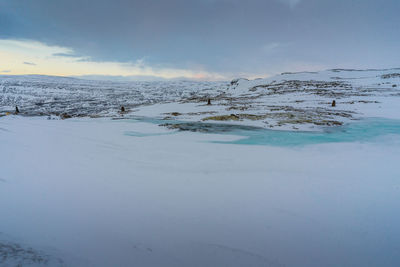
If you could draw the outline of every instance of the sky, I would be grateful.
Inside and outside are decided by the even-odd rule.
[[[125,76],[135,78],[143,78],[218,80],[227,80],[237,77],[266,77],[286,71],[314,71],[332,68],[355,68],[359,69],[400,67],[400,0],[182,0],[30,0],[0,0],[0,74],[38,74],[68,76]]]

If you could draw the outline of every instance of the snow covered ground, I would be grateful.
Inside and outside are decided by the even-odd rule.
[[[243,138],[240,133],[212,134],[172,131],[154,124],[137,120],[112,120],[108,118],[92,119],[48,120],[44,117],[7,116],[0,119],[0,266],[63,266],[398,266],[400,262],[400,212],[399,183],[400,135],[395,132],[400,123],[391,126],[392,132],[357,141],[344,142],[339,139],[332,143],[324,142],[318,144],[289,146],[273,145],[244,145],[228,144]]]
[[[20,106],[21,114],[0,117],[0,266],[270,266],[400,266],[400,182],[400,145],[399,78],[393,70],[347,71],[332,70],[318,73],[285,74],[269,79],[233,81],[229,86],[223,83],[162,82],[120,83],[84,81],[67,78],[32,76],[0,78],[0,116],[12,111],[15,105]],[[73,117],[65,120],[58,119],[63,112]],[[125,113],[117,112],[122,104],[128,108]],[[337,107],[330,107],[331,98],[336,98]],[[212,98],[212,105],[207,105],[207,98]]]
[[[21,114],[26,116],[41,115],[59,116],[63,118],[76,117],[109,117],[120,118],[151,117],[169,121],[212,122],[245,125],[274,129],[320,131],[323,126],[337,126],[357,119],[369,117],[380,117],[400,119],[400,69],[370,70],[347,70],[336,69],[317,72],[285,73],[270,78],[253,80],[239,79],[229,82],[192,82],[188,81],[124,82],[89,81],[72,78],[37,76],[0,76],[0,116],[14,111],[16,105],[20,107]],[[125,106],[125,112],[119,113],[121,106]],[[334,99],[337,106],[331,107]],[[209,99],[212,105],[206,105]]]

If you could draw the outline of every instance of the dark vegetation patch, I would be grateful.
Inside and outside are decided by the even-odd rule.
[[[32,266],[64,266],[62,259],[56,259],[40,251],[33,249],[29,247],[23,247],[19,244],[7,242],[0,242],[0,266],[23,266],[27,265]]]

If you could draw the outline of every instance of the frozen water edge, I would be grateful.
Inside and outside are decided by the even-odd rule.
[[[225,134],[239,137],[236,139],[227,141],[225,140],[221,141],[215,140],[210,142],[235,144],[254,145],[287,146],[301,146],[315,144],[346,142],[369,142],[380,141],[380,139],[392,134],[396,139],[400,133],[400,120],[396,119],[378,118],[365,118],[337,127],[326,127],[320,128],[320,131],[301,131],[279,130],[273,130],[256,127],[237,124],[193,122],[173,121],[165,123],[161,120],[150,118],[142,118],[138,121],[162,125],[172,130],[169,132],[153,133],[127,132],[125,134],[130,136],[143,137],[156,135],[175,134],[181,131],[198,132],[212,134]]]
[[[204,134],[188,132],[174,132],[150,123],[122,120],[94,119],[48,120],[41,118],[10,116],[0,120],[0,167],[0,231],[12,238],[9,242],[27,244],[35,250],[63,260],[65,266],[222,266],[396,266],[400,264],[399,249],[400,217],[396,210],[399,205],[400,149],[399,138],[382,138],[374,142],[327,143],[296,147],[248,146],[212,143],[212,141],[234,142],[242,139],[241,135]],[[136,137],[125,133],[139,133],[150,136]]]

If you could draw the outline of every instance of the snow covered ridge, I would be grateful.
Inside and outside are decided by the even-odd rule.
[[[87,116],[103,116],[128,118],[139,116],[163,119],[174,124],[173,128],[179,128],[178,122],[212,122],[236,124],[276,129],[305,130],[318,130],[322,127],[341,125],[351,120],[367,117],[382,117],[400,119],[400,112],[398,108],[400,101],[400,69],[364,70],[334,69],[318,72],[285,73],[271,78],[254,80],[236,79],[230,83],[218,82],[161,81],[157,82],[111,82],[89,81],[70,78],[39,76],[0,76],[0,115],[13,111],[18,104],[22,115],[55,115],[63,118]],[[126,111],[120,113],[122,105]]]

